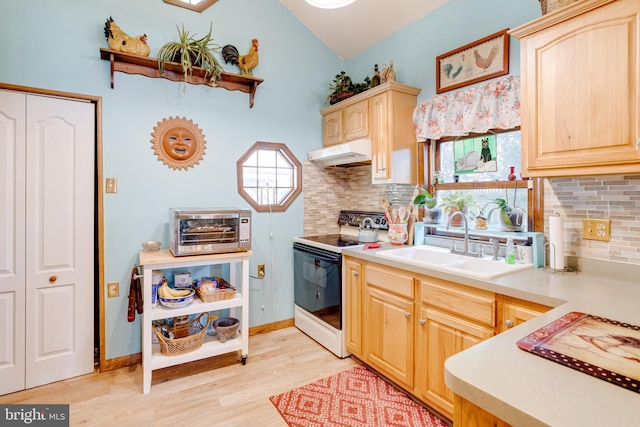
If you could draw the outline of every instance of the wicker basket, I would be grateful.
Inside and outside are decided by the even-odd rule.
[[[187,324],[179,326],[175,326],[170,330],[174,335],[173,339],[167,338],[154,327],[153,329],[158,338],[161,353],[167,356],[176,356],[190,352],[199,349],[202,345],[205,333],[209,323],[209,314],[205,312]],[[201,318],[206,315],[206,322],[202,323]]]
[[[541,7],[542,15],[552,12],[563,7],[564,7],[581,0],[539,0]]]
[[[211,302],[233,298],[236,294],[236,289],[234,288],[227,282],[223,278],[217,277],[216,278],[220,287],[222,288],[216,288],[215,292],[209,293],[205,293],[201,292],[200,287],[196,287],[196,292],[200,299],[204,302]]]

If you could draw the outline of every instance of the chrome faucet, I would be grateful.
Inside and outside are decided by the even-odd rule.
[[[455,253],[463,255],[472,256],[479,256],[479,253],[475,253],[469,252],[469,241],[468,224],[468,220],[465,214],[461,211],[457,211],[449,215],[446,228],[449,229],[451,222],[454,217],[459,215],[463,218],[464,224],[464,244],[462,252],[455,247],[455,242],[452,243],[451,253]]]

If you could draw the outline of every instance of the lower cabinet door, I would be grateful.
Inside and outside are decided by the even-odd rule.
[[[413,312],[414,304],[411,300],[387,293],[367,286],[366,293],[365,318],[367,322],[367,331],[365,335],[365,362],[385,376],[408,390],[413,390],[414,355],[413,342]]]
[[[453,419],[453,410],[454,394],[446,385],[444,380],[445,362],[447,358],[493,336],[494,332],[493,328],[482,326],[423,305],[419,313],[416,354],[416,394],[423,400],[449,419]]]

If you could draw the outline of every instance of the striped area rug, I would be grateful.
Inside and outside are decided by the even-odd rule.
[[[269,398],[286,422],[291,427],[402,427],[447,427],[445,423],[413,401],[404,393],[394,387],[363,366],[358,366],[346,371],[320,380],[302,387]]]

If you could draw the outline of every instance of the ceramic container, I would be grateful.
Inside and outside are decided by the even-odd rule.
[[[407,223],[388,223],[388,237],[391,244],[396,245],[401,245],[405,244],[408,238],[408,232]]]

